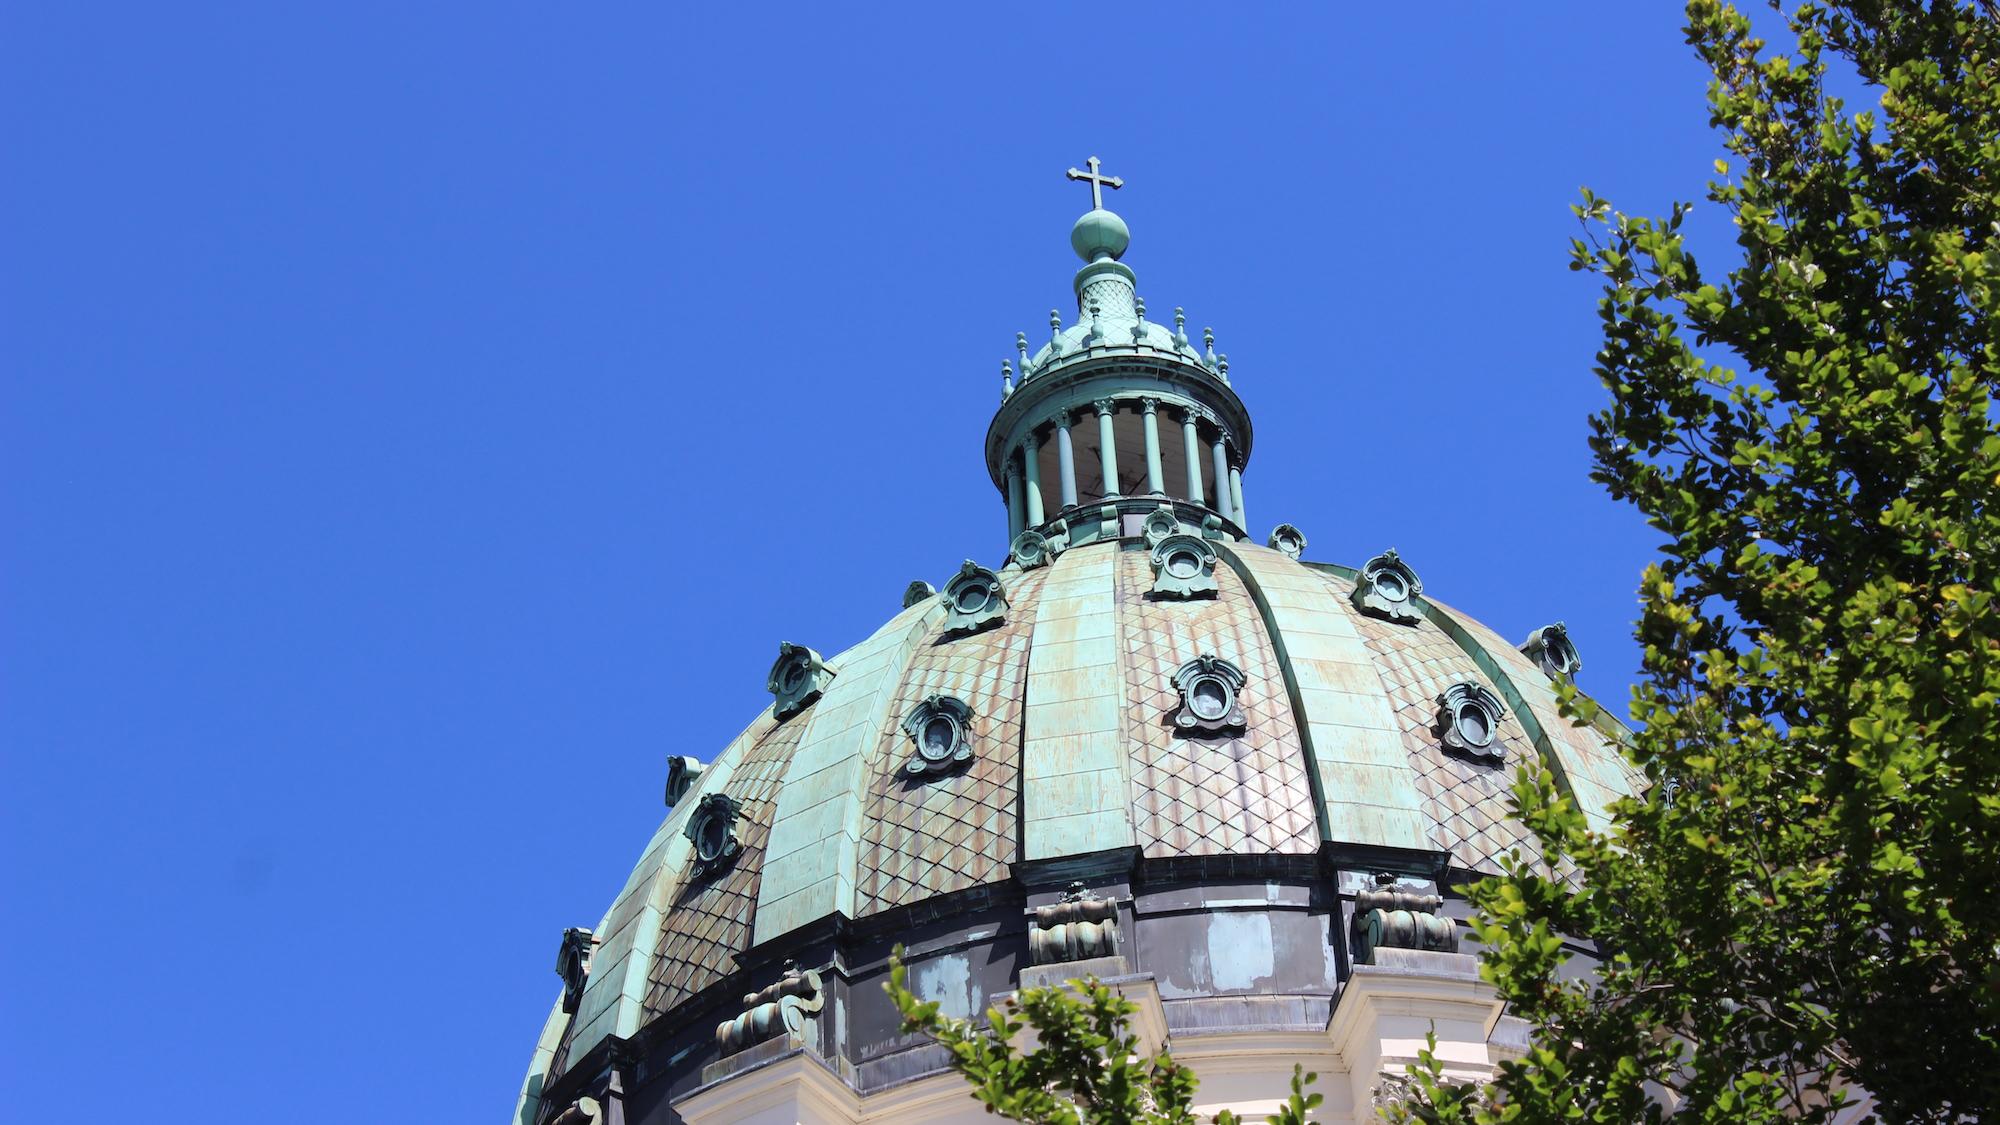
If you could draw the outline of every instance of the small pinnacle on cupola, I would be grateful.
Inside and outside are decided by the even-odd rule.
[[[1178,346],[1185,347],[1189,345],[1189,340],[1185,329],[1186,319],[1183,307],[1176,307],[1174,311],[1175,327],[1174,341]]]
[[[1213,369],[1217,361],[1217,357],[1214,348],[1214,334],[1211,327],[1204,327],[1203,334],[1205,351],[1204,362]]]
[[[1012,364],[1009,360],[1003,359],[1002,363],[1003,383],[1002,400],[1004,401],[1014,393]]]
[[[1226,354],[1222,354],[1217,356],[1217,366],[1218,374],[1222,382],[1226,385],[1230,383],[1228,374],[1229,366],[1228,360]]]

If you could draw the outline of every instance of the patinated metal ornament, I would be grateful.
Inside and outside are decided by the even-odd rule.
[[[1505,708],[1498,696],[1485,686],[1472,683],[1459,683],[1453,685],[1437,698],[1438,709],[1434,722],[1434,730],[1447,749],[1492,762],[1501,761],[1504,755],[1497,736],[1500,723],[1505,714]]]
[[[1411,624],[1422,619],[1414,598],[1423,590],[1421,581],[1413,570],[1401,560],[1397,552],[1392,548],[1364,563],[1355,585],[1351,600],[1355,607],[1365,614],[1398,623]]]
[[[1180,522],[1171,505],[1163,504],[1145,517],[1141,528],[1144,539],[1149,548],[1157,547],[1161,541],[1181,533]]]
[[[1031,570],[1053,562],[1067,546],[1066,539],[1054,539],[1033,528],[1024,530],[1014,538],[1010,551],[1010,560],[1022,570]]]
[[[902,601],[903,608],[907,609],[919,604],[934,596],[937,591],[929,582],[921,580],[914,580],[906,586]]]
[[[1246,681],[1244,673],[1230,661],[1211,655],[1200,655],[1178,668],[1172,680],[1180,696],[1180,703],[1172,714],[1175,730],[1185,735],[1198,736],[1239,733],[1247,726],[1247,718],[1239,703],[1239,693]]]
[[[1377,949],[1394,948],[1447,952],[1458,952],[1458,935],[1454,920],[1440,914],[1444,899],[1436,894],[1397,888],[1397,876],[1387,872],[1375,875],[1376,887],[1357,892],[1352,927],[1352,946],[1356,964],[1374,964]]]
[[[562,1011],[575,1014],[587,983],[591,957],[596,945],[596,938],[590,928],[575,927],[564,930],[559,948],[555,970],[563,982]]]
[[[767,688],[775,698],[775,717],[784,719],[802,710],[818,698],[837,673],[817,652],[805,646],[782,641],[779,654],[768,677]]]
[[[675,807],[697,781],[703,770],[703,765],[699,760],[689,756],[676,755],[669,758],[669,767],[664,796],[667,807]]]
[[[1564,622],[1556,622],[1533,631],[1519,649],[1550,678],[1573,677],[1582,667],[1580,657],[1569,637]]]
[[[727,866],[741,850],[736,827],[741,810],[741,802],[722,793],[711,793],[703,796],[683,831],[694,847],[694,860],[698,872],[705,876]]]
[[[1294,560],[1301,559],[1307,545],[1306,537],[1294,526],[1288,523],[1281,523],[1272,532],[1267,542],[1268,546]]]
[[[794,961],[787,960],[779,980],[759,991],[744,995],[742,1014],[717,1026],[715,1039],[720,1055],[727,1056],[757,1043],[783,1035],[802,1036],[808,1021],[824,1009],[825,995],[818,970],[800,971]]]
[[[949,635],[969,633],[994,625],[1004,620],[1007,608],[1004,586],[994,572],[967,559],[959,571],[945,586],[942,596],[949,612],[944,631]]]
[[[1057,903],[1036,908],[1032,913],[1033,922],[1029,934],[1031,961],[1036,965],[1067,962],[1116,955],[1118,947],[1115,900],[1086,892],[1081,882],[1073,882]]]
[[[953,697],[933,693],[922,701],[903,719],[902,729],[915,745],[916,754],[904,767],[911,776],[941,775],[970,761],[973,755],[970,741],[972,712],[967,703]]]
[[[1216,596],[1218,587],[1214,576],[1218,561],[1217,552],[1208,541],[1192,535],[1176,534],[1162,539],[1154,545],[1148,560],[1154,577],[1152,593],[1155,597],[1184,599]]]

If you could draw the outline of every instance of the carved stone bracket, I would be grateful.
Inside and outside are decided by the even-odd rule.
[[[806,1019],[814,1017],[823,1009],[825,998],[818,970],[800,971],[794,962],[787,961],[781,979],[758,992],[743,996],[743,1014],[717,1025],[716,1040],[720,1054],[726,1056],[780,1035],[803,1033]]]
[[[1115,900],[1087,893],[1081,882],[1072,883],[1059,902],[1034,910],[1029,935],[1030,960],[1036,965],[1075,961],[1116,955],[1118,943]]]
[[[1423,590],[1421,581],[1413,570],[1401,560],[1397,552],[1392,548],[1365,562],[1357,579],[1351,599],[1353,605],[1365,614],[1398,623],[1411,624],[1422,619],[1414,599]]]
[[[1004,621],[1008,605],[1003,584],[994,572],[967,559],[958,573],[947,582],[942,595],[949,612],[945,627],[946,634],[953,635],[973,632]]]
[[[564,930],[559,948],[555,970],[563,982],[562,1011],[575,1014],[587,983],[591,957],[597,941],[590,928],[574,927]]]
[[[779,655],[768,676],[767,688],[775,698],[775,717],[783,719],[802,710],[818,698],[837,673],[817,652],[805,646],[782,641]]]
[[[1301,558],[1307,545],[1306,537],[1294,526],[1288,523],[1281,523],[1272,532],[1267,542],[1268,546],[1295,560]]]
[[[1447,749],[1493,762],[1501,761],[1504,755],[1497,736],[1500,722],[1505,714],[1505,708],[1498,696],[1484,685],[1462,682],[1451,686],[1437,698],[1438,709],[1434,721],[1434,731]]]
[[[1208,541],[1192,535],[1176,534],[1162,539],[1154,545],[1149,557],[1149,563],[1154,579],[1152,594],[1157,597],[1185,599],[1215,595],[1219,590],[1214,576],[1218,561],[1217,552]]]
[[[1376,887],[1357,892],[1352,931],[1352,946],[1356,964],[1373,964],[1376,949],[1392,948],[1447,952],[1458,952],[1458,936],[1455,920],[1439,914],[1444,901],[1440,895],[1396,888],[1396,875],[1385,872],[1375,875]]]
[[[1582,667],[1580,657],[1569,637],[1564,623],[1560,621],[1533,631],[1519,649],[1549,677],[1573,677]]]
[[[972,710],[966,703],[954,697],[933,694],[921,701],[904,719],[901,728],[916,746],[916,754],[905,766],[906,772],[913,776],[941,775],[970,761],[973,756],[971,741]]]

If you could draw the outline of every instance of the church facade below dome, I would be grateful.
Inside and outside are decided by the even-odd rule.
[[[677,756],[668,769],[669,813],[597,927],[563,931],[557,970],[563,979],[516,1106],[516,1125],[986,1120],[938,1046],[904,1035],[882,986],[892,948],[903,945],[912,988],[953,1015],[977,1015],[1015,989],[1094,975],[1139,1004],[1136,1030],[1200,1074],[1202,1105],[1265,1114],[1283,1099],[1294,1062],[1321,1073],[1322,1121],[1368,1121],[1432,1029],[1449,1069],[1479,1077],[1527,1041],[1476,972],[1455,887],[1535,844],[1508,815],[1508,792],[1521,765],[1546,767],[1592,816],[1639,785],[1617,752],[1618,726],[1574,727],[1557,712],[1557,682],[1579,664],[1559,622],[1513,643],[1425,593],[1416,566],[1390,550],[1353,566],[1309,560],[1304,534],[1287,523],[1255,543],[1243,510],[1250,418],[1211,339],[1148,321],[1124,255],[1131,233],[1100,196],[1121,184],[1092,161],[1071,177],[1091,184],[1094,207],[1075,224],[1077,318],[1033,352],[1020,335],[984,449],[1008,518],[1009,554],[996,568],[969,561],[939,590],[913,583],[899,612],[864,642],[830,657],[788,640],[768,673],[773,705],[705,763]]]

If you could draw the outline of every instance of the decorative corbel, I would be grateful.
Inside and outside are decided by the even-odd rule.
[[[1116,955],[1118,944],[1115,900],[1087,893],[1082,882],[1073,882],[1058,902],[1034,909],[1029,936],[1031,962],[1036,965],[1074,961]]]
[[[1357,892],[1352,927],[1352,949],[1357,964],[1374,964],[1376,949],[1394,948],[1456,953],[1459,947],[1455,921],[1439,913],[1443,903],[1441,895],[1400,889],[1395,886],[1398,877],[1392,873],[1382,872],[1375,875],[1376,887]]]
[[[800,971],[794,961],[786,961],[781,979],[758,992],[743,996],[743,1014],[717,1025],[716,1040],[720,1054],[726,1056],[783,1034],[799,1035],[803,1032],[806,1019],[814,1017],[823,1009],[825,1000],[819,970]]]

